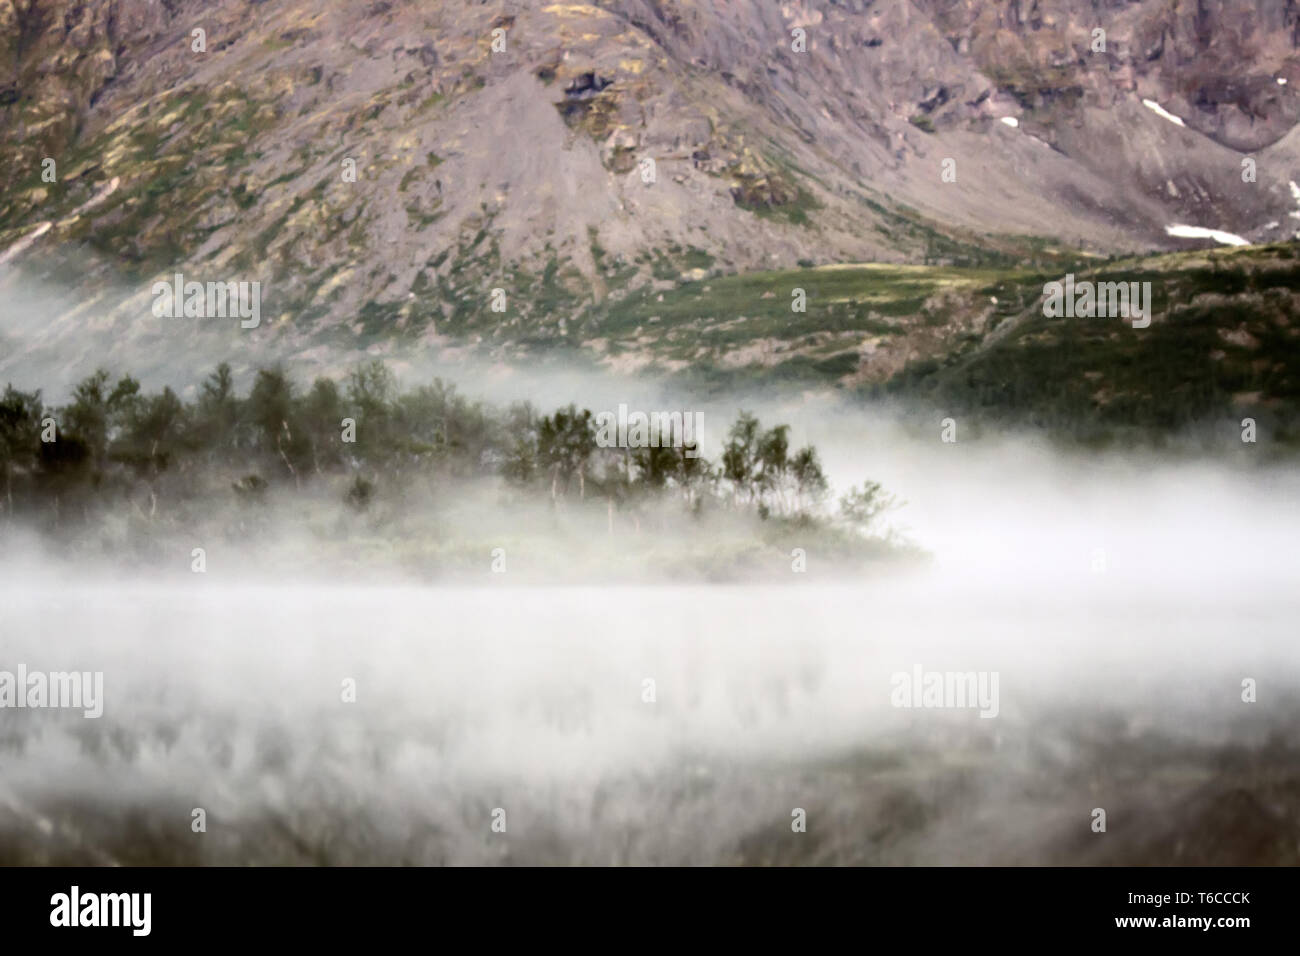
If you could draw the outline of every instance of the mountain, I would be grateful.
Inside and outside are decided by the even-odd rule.
[[[1049,272],[1108,257],[1213,246],[1169,234],[1175,224],[1219,231],[1254,243],[1287,240],[1300,228],[1300,53],[1300,6],[1293,0],[1065,0],[1051,4],[1017,0],[605,0],[597,3],[337,2],[0,0],[0,137],[10,172],[0,189],[1,376],[41,366],[71,371],[144,354],[230,355],[248,368],[269,355],[321,356],[468,345],[495,357],[516,358],[541,344],[567,343],[602,359],[622,346],[600,322],[630,302],[715,278],[853,262]],[[150,314],[152,283],[179,273],[196,282],[261,282],[262,327],[183,324]],[[931,303],[929,322],[947,343],[965,321]],[[831,378],[880,379],[864,345],[863,364]],[[728,364],[762,351],[739,335]],[[846,331],[869,332],[869,309],[855,309]],[[45,159],[54,159],[57,181],[42,179]]]

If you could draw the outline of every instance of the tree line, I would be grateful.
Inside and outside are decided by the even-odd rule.
[[[224,474],[235,498],[259,498],[275,485],[299,488],[324,478],[344,476],[346,504],[364,511],[384,487],[397,487],[416,474],[453,481],[498,478],[509,487],[561,506],[566,502],[603,502],[609,511],[636,516],[646,501],[678,499],[689,512],[713,507],[752,512],[762,519],[811,520],[826,509],[829,486],[814,448],[790,449],[788,425],[764,428],[756,416],[741,411],[728,432],[718,462],[677,447],[608,448],[598,445],[593,413],[571,404],[544,415],[526,401],[500,409],[469,399],[441,379],[404,391],[387,365],[374,360],[355,367],[341,384],[323,375],[301,389],[281,366],[260,369],[246,395],[237,394],[231,367],[223,362],[199,386],[192,401],[184,401],[169,387],[147,395],[136,379],[99,370],[78,383],[63,406],[46,406],[39,391],[23,392],[8,384],[0,400],[0,507],[9,518],[29,512],[61,524],[96,502],[144,495],[151,516],[167,494],[183,493],[196,475]],[[840,499],[840,518],[863,533],[894,501],[872,482]]]

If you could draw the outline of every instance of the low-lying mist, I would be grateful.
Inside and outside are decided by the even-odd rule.
[[[1295,641],[1300,472],[1229,430],[1120,450],[1088,451],[1046,431],[1004,434],[944,410],[858,402],[829,390],[687,393],[671,380],[557,358],[515,366],[430,342],[378,351],[406,389],[443,378],[474,400],[703,413],[702,453],[715,462],[740,409],[789,427],[790,447],[815,446],[829,486],[827,509],[849,488],[873,480],[906,503],[884,516],[880,540],[913,542],[852,561],[826,536],[746,515],[658,506],[617,513],[596,501],[517,496],[502,483],[445,476],[380,484],[366,509],[348,507],[349,474],[274,482],[253,501],[231,490],[241,470],[196,483],[179,511],[162,477],[143,495],[114,497],[92,518],[64,513],[54,535],[39,522],[0,521],[0,671],[103,673],[102,717],[72,709],[0,707],[0,863],[415,864],[445,863],[1294,864],[1300,861],[1300,679]],[[58,323],[75,320],[75,305],[11,285],[0,377],[58,404],[98,365],[188,398],[219,359],[232,358],[241,392],[260,369],[282,362],[298,384],[354,366],[355,353],[293,342],[271,325],[253,331],[74,325],[80,347],[70,351]],[[970,675],[991,698],[940,707],[898,697],[929,674]]]
[[[875,478],[908,502],[893,518],[932,558],[848,570],[809,547],[803,572],[784,565],[751,584],[670,583],[625,563],[617,583],[582,575],[627,550],[637,532],[570,529],[551,542],[547,586],[532,586],[527,555],[507,547],[506,567],[429,586],[415,568],[345,560],[350,531],[332,551],[273,503],[245,541],[210,549],[205,574],[190,573],[186,554],[114,571],[110,555],[67,560],[12,532],[3,541],[0,668],[104,673],[103,717],[50,709],[0,709],[0,861],[8,863],[1246,863],[1300,863],[1300,763],[1292,732],[1300,712],[1294,635],[1298,473],[1232,459],[1062,452],[1028,438],[942,440],[872,409],[746,405],[791,422],[794,441],[816,443],[833,486]],[[968,707],[898,706],[896,675],[917,671],[997,674],[996,714]],[[490,499],[459,515],[467,525],[489,519]],[[806,812],[806,832],[792,832],[795,810]],[[197,808],[206,811],[206,833],[192,830]],[[1094,831],[1096,809],[1106,810],[1106,831]]]

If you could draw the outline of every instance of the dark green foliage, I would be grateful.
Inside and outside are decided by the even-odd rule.
[[[573,404],[566,409],[557,410],[553,415],[541,419],[538,426],[537,445],[541,469],[549,478],[552,498],[568,490],[571,479],[576,477],[580,496],[585,498],[585,480],[590,459],[596,447],[591,412],[584,409],[580,414]]]
[[[1120,318],[1046,318],[1031,298],[1028,317],[1001,342],[969,353],[913,362],[887,384],[885,392],[910,399],[920,398],[951,413],[975,413],[986,421],[1028,424],[1092,442],[1116,435],[1163,436],[1206,423],[1230,423],[1248,415],[1259,419],[1264,433],[1284,442],[1295,421],[1300,397],[1300,341],[1295,334],[1295,303],[1288,293],[1300,285],[1300,271],[1265,257],[1265,250],[1247,250],[1225,260],[1236,265],[1166,271],[1110,266],[1085,276],[1097,282],[1150,282],[1153,298],[1151,327],[1136,330]]]
[[[840,499],[840,514],[846,525],[855,531],[868,535],[882,516],[899,505],[896,498],[883,490],[882,486],[877,482],[864,482],[861,487],[852,488]]]
[[[133,390],[131,402],[126,405],[122,433],[114,444],[113,455],[115,460],[128,464],[138,472],[165,470],[185,440],[187,425],[185,408],[169,387],[155,396],[141,397]]]
[[[803,448],[791,458],[789,454],[788,426],[780,425],[763,432],[757,417],[741,411],[729,434],[729,439],[723,451],[722,475],[730,484],[736,500],[755,503],[761,516],[802,514],[820,502],[827,492],[828,486],[815,451],[811,446]]]
[[[238,419],[238,402],[234,393],[233,378],[229,364],[223,362],[201,386],[200,397],[194,418],[195,437],[198,444],[219,453],[228,449],[233,440]]]
[[[184,403],[170,387],[149,395],[129,376],[115,382],[102,369],[77,385],[67,406],[46,412],[39,394],[7,389],[0,400],[0,457],[7,515],[32,514],[57,526],[89,515],[91,509],[128,505],[143,521],[165,520],[177,503],[229,488],[230,500],[245,506],[272,502],[272,491],[302,489],[312,482],[346,481],[342,502],[357,512],[374,511],[379,503],[397,501],[413,482],[500,481],[499,487],[561,508],[589,501],[609,514],[626,513],[636,529],[654,501],[676,501],[692,516],[717,507],[781,521],[795,531],[819,511],[828,488],[814,448],[790,452],[788,425],[764,429],[756,417],[742,412],[731,429],[719,468],[697,453],[698,448],[656,446],[662,436],[651,433],[647,447],[602,447],[592,411],[571,404],[544,416],[525,403],[500,411],[467,399],[441,379],[405,392],[382,362],[358,365],[342,389],[333,379],[319,378],[303,393],[280,366],[258,370],[245,398],[237,395],[230,367],[221,364],[201,385],[195,402]],[[55,441],[40,441],[42,415],[59,422]]]
[[[100,369],[77,385],[74,390],[72,403],[64,409],[62,419],[70,435],[80,440],[86,448],[92,467],[98,469],[103,467],[106,458],[110,428],[121,425],[132,410],[139,391],[139,383],[129,377],[124,377],[113,387],[109,389],[110,375],[106,370]]]
[[[344,406],[337,384],[331,379],[321,377],[317,379],[301,403],[301,413],[304,429],[311,447],[314,470],[319,472],[324,468],[332,468],[342,463],[344,452],[343,434]]]
[[[0,399],[0,476],[3,480],[4,508],[12,512],[12,493],[14,471],[27,473],[34,469],[38,461],[39,436],[42,408],[40,392],[26,393],[18,391],[9,385]]]

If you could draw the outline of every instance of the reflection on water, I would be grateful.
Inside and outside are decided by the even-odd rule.
[[[210,577],[183,584],[62,586],[10,576],[0,599],[0,669],[103,671],[106,708],[98,721],[58,711],[0,710],[0,863],[1300,863],[1300,705],[1294,647],[1295,597],[1239,589],[1153,590],[1118,581],[995,590],[932,571],[900,579],[834,586],[479,589],[364,588],[339,585],[233,586]],[[915,668],[999,673],[999,716],[983,720],[973,711],[891,707],[891,676]],[[1258,680],[1258,702],[1242,702],[1242,679]],[[1094,807],[1107,810],[1107,833],[1091,832]],[[793,809],[807,811],[807,833],[791,832]],[[193,809],[206,811],[207,833],[191,832]],[[494,809],[505,810],[506,833],[492,832]],[[355,702],[344,702],[345,681],[355,681]]]

